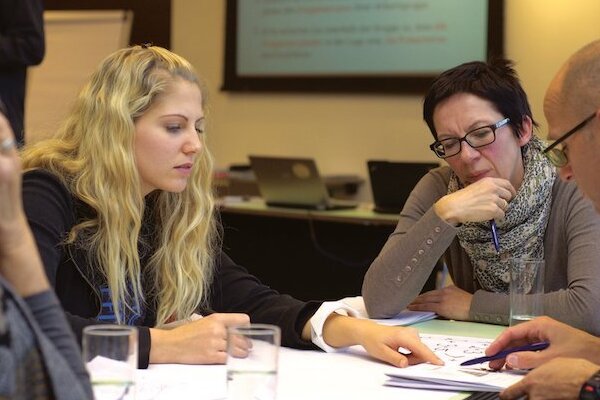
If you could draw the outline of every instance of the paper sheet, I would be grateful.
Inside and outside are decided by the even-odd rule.
[[[457,366],[464,361],[485,355],[485,350],[494,339],[489,339],[469,337],[429,334],[420,334],[421,340],[439,357],[448,365],[452,365]]]
[[[519,381],[523,376],[520,374],[507,371],[493,371],[481,368],[473,367],[439,366],[428,364],[421,364],[407,368],[395,370],[386,374],[390,378],[385,384],[391,386],[431,389],[478,391],[486,391],[499,392],[503,389]]]
[[[384,385],[407,388],[473,391],[489,391],[498,392],[522,379],[524,373],[516,371],[508,371],[504,370],[499,372],[489,370],[486,364],[463,367],[459,365],[463,361],[484,355],[484,351],[493,340],[459,336],[424,334],[420,334],[422,341],[429,347],[445,362],[445,366],[437,366],[429,364],[422,364],[402,369],[393,369],[386,373],[389,378]]]
[[[404,310],[392,318],[386,319],[371,319],[374,321],[383,325],[398,326],[405,326],[433,319],[437,316],[434,312],[428,312]],[[360,318],[369,318],[364,303],[363,296],[357,296],[355,297],[349,297],[342,299],[342,302],[355,310]]]

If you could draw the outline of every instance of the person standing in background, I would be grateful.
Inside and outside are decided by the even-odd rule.
[[[43,0],[0,0],[0,96],[3,100],[7,111],[7,115],[19,147],[24,144],[24,113],[27,70],[28,66],[41,64],[45,53],[45,43],[43,19]]]

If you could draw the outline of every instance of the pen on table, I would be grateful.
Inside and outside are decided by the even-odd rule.
[[[500,247],[497,230],[496,224],[494,219],[490,220],[490,225],[492,236],[492,241],[496,251],[498,254],[500,251]]]
[[[465,366],[477,364],[505,358],[508,355],[515,352],[528,351],[538,351],[546,349],[550,344],[549,342],[539,342],[535,343],[511,348],[501,351],[495,355],[489,356],[480,357],[468,360],[461,363],[460,366]]]

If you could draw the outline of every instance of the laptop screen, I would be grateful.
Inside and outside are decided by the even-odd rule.
[[[423,176],[430,170],[440,166],[436,163],[414,163],[396,162],[380,160],[369,160],[367,164],[371,185],[374,203],[374,210],[378,212],[398,214],[400,212],[414,187]]]
[[[328,202],[328,193],[324,182],[319,174],[315,161],[309,158],[288,158],[282,157],[248,156],[262,196],[268,204],[273,204],[313,208],[318,208]]]
[[[260,192],[267,205],[274,206],[323,210],[346,209],[356,207],[357,203],[350,201],[335,200],[330,198],[326,183],[319,173],[315,161],[310,158],[293,158],[281,157],[249,156],[251,166],[255,175]]]

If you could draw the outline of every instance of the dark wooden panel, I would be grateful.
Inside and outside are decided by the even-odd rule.
[[[372,261],[378,254],[394,226],[349,223],[315,220],[308,218],[299,219],[274,216],[243,214],[222,210],[221,217],[224,229],[224,251],[237,263],[243,266],[269,286],[283,293],[288,294],[302,300],[332,300],[350,296],[360,295],[363,277]],[[435,286],[435,279],[433,276],[423,290],[432,290]]]
[[[171,0],[146,0],[142,1],[138,0],[45,0],[45,6],[46,10],[86,10],[93,9],[97,10],[114,9],[126,9],[133,10],[134,16],[131,39],[130,44],[139,44],[149,42],[162,47],[170,48],[171,42],[170,36],[171,28]]]

